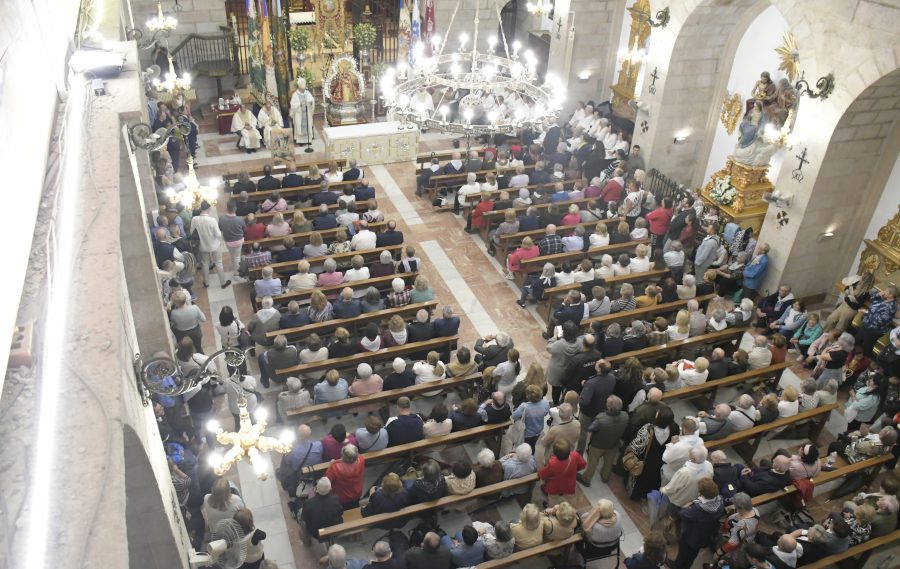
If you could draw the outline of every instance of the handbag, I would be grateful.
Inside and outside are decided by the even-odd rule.
[[[623,464],[626,470],[633,476],[640,476],[643,472],[645,466],[645,462],[639,458],[635,452],[630,447],[623,453]]]
[[[246,328],[240,327],[239,326],[237,339],[238,345],[242,350],[244,350],[254,346],[254,342],[250,333]]]

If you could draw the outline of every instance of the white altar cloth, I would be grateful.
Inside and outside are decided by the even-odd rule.
[[[372,165],[415,160],[418,153],[419,132],[418,128],[399,129],[400,122],[379,122],[323,128],[323,136],[326,147],[326,155],[329,160],[342,158],[358,160],[361,164]]]

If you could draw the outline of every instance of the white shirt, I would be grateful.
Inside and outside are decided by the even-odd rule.
[[[586,271],[577,270],[573,272],[574,282],[579,283],[594,280],[594,269],[590,269]]]
[[[779,418],[791,417],[799,413],[799,401],[790,402],[786,400],[783,400],[778,403],[777,407],[779,412]]]
[[[635,273],[646,272],[650,270],[650,260],[646,257],[642,258],[638,257],[633,257],[629,265],[630,273]]]
[[[663,257],[667,267],[679,267],[683,266],[684,262],[685,256],[683,251],[674,251],[674,250],[665,253]]]
[[[466,184],[460,187],[458,194],[460,205],[464,206],[467,205],[466,196],[479,194],[481,190],[479,184],[476,182],[470,185]]]
[[[604,236],[599,234],[594,233],[589,236],[589,240],[591,248],[602,247],[609,245],[609,236],[608,234]]]
[[[200,243],[200,250],[203,252],[216,252],[220,250],[222,245],[222,234],[215,219],[208,215],[202,213],[192,219],[192,231],[197,231]]]
[[[574,127],[576,125],[584,118],[585,114],[585,109],[577,109],[573,114],[568,123],[569,125]]]
[[[736,408],[729,416],[729,420],[735,430],[744,430],[755,426],[755,421],[759,419],[759,413],[752,404],[751,407],[747,409]]]
[[[376,248],[377,235],[369,229],[365,229],[358,232],[351,240],[351,245],[354,250],[367,250]]]
[[[619,276],[628,275],[632,272],[629,266],[622,267],[619,263],[615,263],[612,267],[614,276]]]
[[[572,284],[575,282],[574,278],[574,274],[571,272],[567,273],[563,272],[556,272],[556,286],[560,286]]]
[[[684,385],[700,385],[704,383],[708,377],[708,370],[703,372],[698,372],[696,369],[690,368],[686,364],[690,362],[680,361],[677,367],[680,379],[683,381]]]
[[[517,174],[511,178],[509,184],[511,188],[521,188],[529,185],[529,178],[527,174],[523,173],[524,174]]]
[[[662,480],[663,484],[667,484],[676,471],[681,468],[688,459],[689,451],[695,446],[704,444],[702,440],[699,436],[695,435],[681,435],[676,443],[668,443],[662,457],[664,464],[662,468]]]

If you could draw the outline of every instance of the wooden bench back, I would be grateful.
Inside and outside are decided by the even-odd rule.
[[[895,545],[900,539],[900,529],[884,536],[870,539],[858,545],[849,548],[843,552],[825,557],[816,562],[802,566],[806,569],[827,569],[837,567],[839,562],[845,560],[858,556],[862,554],[867,554],[880,547],[891,545]],[[861,568],[864,564],[864,560],[855,565]]]
[[[263,249],[267,249],[273,245],[280,245],[286,237],[292,237],[297,245],[302,245],[308,243],[312,234],[318,232],[326,242],[334,238],[336,233],[342,226],[330,229],[293,233],[279,237],[268,237],[256,240],[245,240],[243,246],[244,250],[250,250],[254,243],[259,243]],[[369,230],[378,233],[386,228],[386,221],[368,224]]]
[[[361,363],[368,363],[374,367],[375,363],[391,361],[395,358],[414,353],[428,352],[433,350],[440,352],[447,350],[454,350],[458,344],[459,336],[455,336],[436,338],[430,340],[418,342],[410,342],[406,344],[382,349],[376,352],[365,352],[339,358],[333,358],[306,364],[301,364],[287,368],[276,369],[276,375],[282,377],[328,371],[330,369],[343,369],[354,368]]]
[[[312,206],[303,208],[290,208],[281,212],[286,221],[292,219],[294,212],[299,211],[303,212],[307,219],[311,219],[318,214],[319,206]],[[276,212],[269,212],[267,213],[255,213],[256,220],[262,223],[267,224],[271,222]],[[361,215],[368,210],[368,200],[363,200],[356,203],[357,212]],[[339,204],[328,204],[329,211],[333,213],[337,210]]]
[[[296,164],[298,172],[308,173],[309,168],[314,164],[321,170],[327,169],[330,165],[330,160],[316,163]],[[232,170],[230,166],[225,165],[228,169],[222,177],[226,180],[237,180],[240,174],[240,169]],[[283,175],[287,173],[287,166],[284,164],[272,164],[272,175]],[[249,170],[248,173],[251,178],[256,177],[260,177],[264,175],[263,169],[259,168],[254,170]],[[349,163],[345,158],[334,159],[335,164],[342,169]]]
[[[662,345],[651,346],[642,349],[624,353],[606,358],[610,363],[618,364],[632,357],[640,359],[654,359],[674,350],[701,345],[707,343],[715,345],[733,341],[741,338],[744,333],[750,331],[749,327],[731,328],[682,340],[671,341]]]
[[[322,337],[330,335],[339,327],[345,328],[352,332],[360,329],[370,322],[380,323],[385,322],[395,315],[408,319],[415,316],[418,311],[423,309],[432,312],[438,307],[438,301],[432,301],[409,304],[401,307],[391,308],[362,314],[354,318],[336,319],[311,324],[304,326],[277,330],[267,333],[267,338],[274,340],[278,335],[285,335],[289,342],[315,333]]]
[[[579,261],[584,258],[598,256],[609,253],[615,252],[620,253],[632,249],[641,244],[648,244],[650,239],[642,239],[588,249],[587,251],[579,251],[565,252],[540,256],[522,260],[521,263],[523,270],[533,272],[540,271],[545,263],[552,263],[555,265],[565,261]]]
[[[810,419],[821,419],[832,411],[837,408],[837,404],[828,404],[788,417],[780,418],[768,423],[733,433],[727,437],[718,440],[706,441],[705,445],[710,452],[719,448],[730,447],[737,444],[757,438],[767,433],[783,427],[798,424],[806,421]]]
[[[299,302],[307,301],[311,296],[314,291],[319,291],[326,295],[338,293],[344,288],[349,287],[355,290],[366,289],[371,286],[382,291],[389,289],[394,278],[401,278],[408,284],[412,283],[418,275],[417,271],[407,273],[399,273],[381,277],[378,277],[333,285],[283,293],[272,298],[275,303],[285,304],[292,300],[296,300]]]
[[[727,387],[760,378],[768,378],[780,376],[782,371],[792,366],[791,362],[783,362],[762,368],[728,376],[717,380],[707,381],[699,385],[687,386],[678,389],[667,391],[663,394],[663,400],[676,399],[689,399],[722,387]]]
[[[501,434],[511,425],[511,420],[496,424],[487,424],[476,427],[455,432],[442,437],[425,438],[421,440],[396,446],[390,446],[381,450],[364,453],[362,455],[367,463],[387,459],[411,455],[422,452],[433,447],[456,444],[473,439],[478,439],[489,436],[497,436]],[[327,462],[310,467],[307,471],[311,473],[324,473],[331,464]]]
[[[633,309],[590,318],[582,320],[581,327],[589,327],[595,322],[599,322],[605,324],[626,320],[627,321],[642,320],[664,314],[678,311],[687,307],[687,303],[691,300],[696,300],[702,308],[709,300],[713,299],[717,295],[711,293],[686,300],[679,300],[667,303],[662,303],[647,307]]]
[[[380,261],[380,254],[384,251],[391,251],[392,257],[395,261],[399,260],[405,245],[396,245],[385,247],[323,256],[304,258],[310,265],[311,269],[323,265],[326,260],[330,258],[336,261],[339,267],[344,266],[349,266],[351,260],[354,256],[359,255],[363,257],[366,267]],[[273,268],[274,272],[278,274],[280,270],[296,271],[298,261],[274,262],[266,266]],[[252,278],[257,277],[264,267],[252,267],[248,269]]]

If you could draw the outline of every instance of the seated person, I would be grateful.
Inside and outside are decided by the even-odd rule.
[[[370,491],[368,504],[362,510],[362,516],[366,517],[384,513],[395,512],[410,505],[410,497],[400,478],[396,473],[390,472],[382,479],[381,487],[373,486]],[[408,521],[403,517],[376,525],[382,529],[389,529],[401,527]]]
[[[379,450],[386,448],[388,444],[388,433],[384,427],[381,419],[376,415],[370,414],[367,418],[364,426],[357,429],[355,434],[359,451],[363,453]]]
[[[424,423],[420,416],[412,413],[410,399],[404,396],[397,399],[397,415],[389,419],[386,425],[389,437],[389,446],[396,446],[421,440],[424,435],[423,431]]]
[[[407,367],[407,362],[402,358],[396,357],[392,363],[392,371],[384,380],[384,389],[389,390],[409,387],[415,384],[415,375],[413,371]]]
[[[729,421],[729,417],[732,412],[731,407],[726,403],[717,404],[713,415],[703,411],[698,412],[697,416],[699,427],[699,433],[703,439],[707,441],[725,438],[733,432],[733,424]]]
[[[446,487],[445,480],[441,473],[439,465],[436,461],[430,459],[422,466],[422,477],[406,484],[409,491],[410,503],[415,504],[436,500],[443,497],[446,492]]]
[[[790,467],[790,458],[781,454],[773,458],[771,468],[758,467],[754,468],[746,467],[741,471],[741,475],[738,481],[740,490],[753,497],[779,490],[791,484]]]

